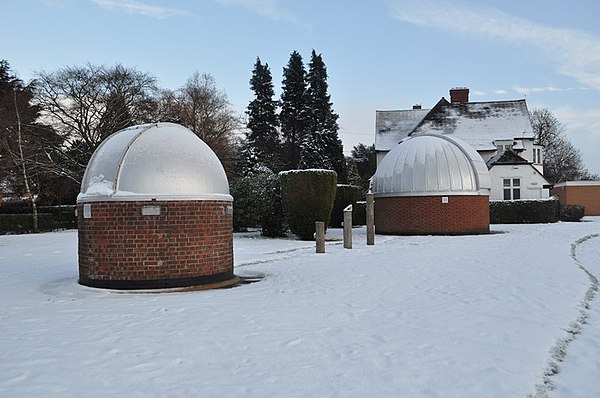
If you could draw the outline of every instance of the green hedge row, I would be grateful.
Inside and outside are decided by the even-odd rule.
[[[295,234],[304,240],[313,240],[315,231],[315,221],[321,221],[328,225],[336,193],[337,172],[329,170],[310,169],[280,172],[281,194],[283,207],[291,232]]]
[[[505,201],[490,201],[490,224],[508,224],[531,223],[553,223],[558,221],[559,217],[559,204],[558,200],[551,199],[549,200],[527,200]]]
[[[38,228],[40,232],[44,232],[62,229],[77,229],[77,218],[75,214],[75,210],[76,206],[40,206],[38,209]],[[21,208],[18,210],[12,209],[10,213],[0,214],[0,234],[16,234],[29,233],[33,232],[33,218],[31,208]]]
[[[336,190],[336,194],[330,218],[329,226],[333,228],[338,228],[342,227],[343,219],[343,211],[348,205],[353,204],[353,224],[357,225],[354,221],[354,208],[357,202],[362,197],[362,188],[358,186],[341,184],[338,184]]]

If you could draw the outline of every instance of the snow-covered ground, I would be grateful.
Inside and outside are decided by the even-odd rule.
[[[34,235],[0,236],[0,397],[241,397],[524,397],[531,396],[582,397],[598,396],[600,386],[600,296],[585,305],[593,282],[581,266],[597,277],[600,271],[600,218],[584,218],[585,222],[529,225],[492,225],[493,234],[476,236],[376,236],[376,246],[365,246],[364,229],[354,229],[354,249],[344,249],[339,241],[328,241],[326,254],[315,254],[313,242],[264,239],[254,234],[235,235],[236,275],[265,277],[260,281],[230,289],[156,294],[119,292],[88,288],[77,284],[77,232],[71,231]],[[585,317],[587,321],[573,342],[566,345],[566,356],[557,375],[548,377],[560,349]],[[341,230],[329,230],[330,237],[341,236]]]

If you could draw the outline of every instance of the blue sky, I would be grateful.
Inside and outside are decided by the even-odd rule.
[[[369,144],[374,140],[375,109],[410,109],[414,103],[431,108],[452,86],[470,87],[472,101],[526,98],[530,110],[542,107],[550,109],[567,128],[567,136],[580,151],[589,170],[600,175],[600,6],[597,0],[547,1],[529,0],[480,1],[404,0],[302,0],[178,0],[5,0],[0,7],[5,17],[0,25],[0,58],[6,59],[22,79],[30,80],[36,71],[52,71],[66,65],[121,63],[156,76],[161,87],[177,89],[196,71],[212,74],[237,111],[243,112],[252,97],[248,82],[257,56],[269,65],[279,95],[282,70],[294,50],[300,51],[307,63],[313,48],[322,55],[328,69],[330,90],[335,111],[340,115],[340,133],[346,154],[358,142]]]

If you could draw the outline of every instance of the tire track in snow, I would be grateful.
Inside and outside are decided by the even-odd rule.
[[[529,398],[547,398],[550,391],[554,391],[555,387],[552,377],[560,372],[560,368],[559,364],[562,363],[567,355],[567,350],[569,346],[581,333],[588,320],[591,303],[599,289],[599,283],[598,278],[594,275],[581,263],[577,257],[577,249],[579,245],[591,239],[600,237],[600,234],[592,234],[583,237],[571,244],[570,255],[574,262],[588,277],[591,283],[583,298],[578,305],[579,309],[579,316],[576,320],[572,322],[566,330],[567,335],[559,339],[554,346],[550,349],[551,356],[546,367],[543,372],[542,382],[535,386],[536,393],[528,395]]]

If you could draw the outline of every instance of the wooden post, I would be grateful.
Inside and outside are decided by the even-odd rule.
[[[367,193],[366,210],[367,234],[367,245],[374,245],[375,241],[375,236],[374,213],[374,194],[370,192]]]
[[[343,244],[344,248],[348,249],[352,249],[352,205],[348,205],[343,211],[343,217],[344,221],[343,222]]]
[[[315,232],[316,248],[316,253],[325,253],[325,229],[324,222],[319,222],[318,220],[315,224],[316,234]]]

